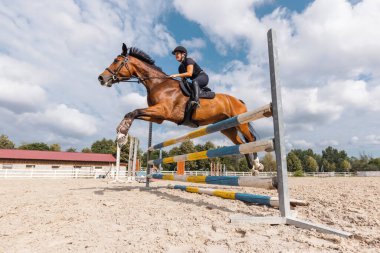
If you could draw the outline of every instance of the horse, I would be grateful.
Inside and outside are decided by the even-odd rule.
[[[126,114],[116,129],[117,133],[127,135],[133,121],[137,119],[152,122],[159,124],[166,120],[174,123],[179,124],[183,121],[185,108],[188,99],[181,90],[179,81],[170,77],[155,65],[155,61],[147,54],[143,51],[135,47],[128,48],[123,42],[122,49],[122,53],[116,57],[109,67],[108,67],[99,75],[98,80],[102,86],[111,87],[114,83],[133,81],[140,83],[145,86],[147,93],[147,101],[148,107],[134,110]],[[247,108],[243,101],[227,94],[216,93],[214,99],[200,99],[200,106],[193,114],[192,120],[200,126],[207,125],[213,123],[247,112]],[[248,123],[220,131],[235,144],[241,144],[257,140],[252,125]],[[248,165],[255,175],[263,166],[259,161],[257,153],[245,155]],[[240,137],[239,133],[244,137]]]

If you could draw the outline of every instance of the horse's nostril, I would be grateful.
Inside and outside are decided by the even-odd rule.
[[[101,76],[99,76],[98,79],[101,83],[103,81],[103,77]]]

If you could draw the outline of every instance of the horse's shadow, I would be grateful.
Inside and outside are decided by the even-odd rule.
[[[112,187],[97,187],[85,188],[69,189],[72,190],[95,190],[93,194],[100,195],[104,195],[108,191],[120,191],[118,192],[136,190],[150,192],[148,193],[154,194],[158,197],[166,199],[175,202],[185,203],[202,207],[202,206],[209,210],[215,209],[221,211],[236,214],[236,211],[230,209],[226,207],[220,206],[201,200],[196,200],[185,198],[165,192],[160,191],[160,189],[168,189],[168,186],[157,186],[146,188],[148,187],[134,186],[116,186]],[[239,213],[249,215],[253,215],[253,213],[244,211],[239,211]],[[259,205],[246,204],[252,206],[257,206]],[[177,191],[179,190],[174,190]],[[187,193],[190,194],[192,193]],[[225,200],[228,201],[230,200]]]

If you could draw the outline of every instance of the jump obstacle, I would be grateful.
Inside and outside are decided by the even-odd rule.
[[[205,184],[222,185],[231,186],[250,187],[255,186],[253,187],[268,189],[275,189],[277,185],[276,179],[272,177],[269,181],[268,178],[260,177],[249,177],[227,176],[201,176],[179,175],[167,175],[155,173],[156,174],[151,174],[151,178],[156,179],[174,181],[178,181],[196,183]]]
[[[332,228],[320,224],[316,224],[295,218],[290,209],[290,201],[288,192],[287,169],[285,148],[281,92],[278,74],[278,59],[274,32],[271,28],[267,34],[271,87],[272,103],[253,111],[247,112],[220,122],[203,127],[184,135],[152,146],[151,144],[152,128],[152,123],[149,124],[148,155],[148,161],[146,185],[149,188],[149,182],[151,178],[165,177],[160,175],[150,174],[151,165],[155,165],[183,161],[190,161],[218,157],[231,155],[253,153],[263,151],[269,151],[274,149],[276,154],[277,175],[278,204],[280,212],[280,216],[267,217],[235,216],[229,217],[232,223],[274,224],[287,224],[306,229],[314,229],[320,232],[335,234],[344,237],[349,237],[353,234]],[[165,147],[191,139],[199,137],[222,130],[265,117],[269,117],[273,115],[274,135],[274,140],[259,141],[217,149],[170,157],[162,159],[149,160],[151,151]],[[189,180],[189,177],[180,177],[184,180]],[[173,180],[181,178],[173,176]],[[196,191],[193,187],[188,189]],[[210,191],[204,190],[205,193]]]
[[[242,202],[268,206],[273,207],[279,207],[279,202],[278,198],[262,195],[252,194],[246,193],[242,193],[217,189],[207,188],[202,188],[190,186],[180,185],[175,185],[173,186],[169,185],[168,188],[173,189],[178,189],[186,192],[203,194],[220,197],[226,199],[240,200]],[[294,207],[297,206],[306,206],[308,205],[305,201],[290,199],[290,205]]]

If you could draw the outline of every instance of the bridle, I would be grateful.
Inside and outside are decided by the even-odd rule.
[[[139,80],[135,81],[129,81],[132,82],[137,82],[141,81],[139,77],[137,76],[132,75],[132,74],[129,68],[128,61],[129,61],[128,57],[123,55],[119,55],[118,57],[123,57],[123,60],[117,68],[115,72],[111,70],[111,69],[107,67],[106,70],[112,74],[112,77],[111,77],[114,82],[128,82],[131,78],[135,78]],[[130,77],[118,77],[119,73],[124,66],[125,66],[128,71],[130,75]]]
[[[123,60],[117,68],[116,71],[113,71],[108,67],[105,69],[112,74],[112,75],[111,79],[115,82],[119,83],[120,82],[134,82],[139,83],[149,79],[174,79],[168,76],[160,77],[159,76],[155,77],[148,77],[150,76],[144,77],[140,77],[136,75],[132,75],[132,73],[130,70],[128,62],[129,62],[128,56],[122,55],[117,56],[123,58]],[[129,77],[118,77],[119,73],[124,66],[126,68],[130,75]],[[135,80],[129,80],[131,79],[137,79]]]

